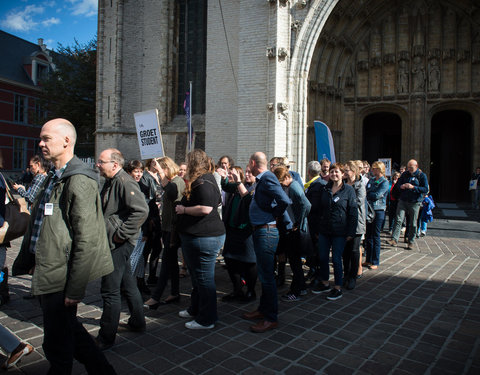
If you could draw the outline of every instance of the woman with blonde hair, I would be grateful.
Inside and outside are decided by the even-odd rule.
[[[373,176],[369,181],[366,188],[367,192],[367,199],[375,211],[375,217],[372,223],[367,223],[366,234],[366,261],[363,265],[373,270],[377,269],[380,261],[380,256],[381,242],[380,237],[381,231],[385,218],[386,200],[388,195],[389,187],[388,180],[384,177],[385,173],[385,166],[383,162],[377,161],[373,163],[371,168]]]
[[[160,304],[166,304],[178,301],[180,297],[179,290],[178,248],[180,247],[180,241],[176,228],[177,216],[175,212],[175,205],[179,203],[183,195],[185,188],[185,181],[178,175],[179,167],[170,157],[163,157],[156,160],[163,172],[162,175],[161,184],[164,190],[163,199],[163,207],[161,215],[162,221],[162,237],[164,248],[160,272],[156,286],[150,299],[145,302],[144,306],[153,309],[157,309]],[[169,279],[171,283],[171,293],[162,303],[160,300]]]
[[[195,149],[187,155],[188,182],[181,202],[175,208],[177,215],[177,229],[180,236],[182,249],[192,282],[191,304],[189,308],[179,312],[179,317],[193,319],[184,325],[189,329],[213,329],[218,318],[217,311],[216,285],[214,277],[216,257],[225,242],[225,228],[217,209],[221,201],[221,195],[216,180],[211,172],[210,161],[204,150]]]

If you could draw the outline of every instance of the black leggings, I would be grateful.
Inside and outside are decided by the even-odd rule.
[[[345,244],[343,255],[344,279],[352,278],[353,279],[357,277],[358,271],[360,255],[359,246],[360,248],[361,239],[362,235],[357,235],[349,241],[348,240]]]
[[[178,254],[179,245],[177,241],[171,241],[172,232],[163,231],[162,236],[164,247],[160,272],[155,289],[152,294],[152,298],[159,302],[161,298],[168,281],[169,279],[171,283],[171,295],[175,296],[179,295],[179,277]]]
[[[226,257],[225,258],[225,263],[227,267],[227,270],[233,285],[233,289],[234,294],[241,294],[242,287],[242,283],[241,278],[243,277],[245,280],[247,288],[247,292],[255,293],[255,286],[257,278],[257,272],[256,263],[249,263]]]

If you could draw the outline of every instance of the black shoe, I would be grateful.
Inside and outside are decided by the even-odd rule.
[[[253,301],[256,300],[256,293],[254,292],[247,292],[244,296],[240,297],[238,301],[242,303],[248,303]]]
[[[170,296],[166,298],[166,299],[162,301],[162,304],[169,304],[179,302],[180,298],[180,295],[171,296],[173,295]]]
[[[142,333],[146,332],[146,327],[145,325],[138,327],[133,326],[128,323],[119,323],[117,330],[118,333],[127,332],[131,332]]]
[[[37,298],[32,294],[26,294],[28,295],[24,295],[22,298],[26,300],[31,300]]]
[[[287,293],[281,297],[282,300],[286,302],[294,302],[301,301],[301,298],[298,296],[292,293]]]
[[[102,351],[104,351],[110,349],[112,346],[113,348],[113,342],[111,343],[107,343],[102,340],[100,336],[97,336],[94,340],[97,347]]]
[[[144,303],[143,306],[145,308],[147,308],[151,310],[157,310],[160,305],[164,305],[163,304],[162,302],[157,302],[157,303],[150,305]]]
[[[335,288],[330,291],[330,292],[326,297],[326,299],[331,301],[339,299],[342,297],[342,293],[341,289],[335,289]]]
[[[355,288],[356,284],[356,278],[352,278],[348,279],[348,281],[346,285],[346,289],[349,290],[353,290]]]
[[[331,291],[331,287],[320,282],[316,289],[312,289],[312,293],[315,294],[319,294],[326,293]]]

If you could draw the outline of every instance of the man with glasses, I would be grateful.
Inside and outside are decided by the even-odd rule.
[[[116,149],[105,149],[99,156],[96,165],[102,175],[106,180],[101,193],[101,197],[107,234],[115,270],[110,274],[102,278],[101,291],[104,304],[103,311],[100,321],[100,329],[96,341],[100,349],[105,350],[113,346],[118,328],[121,309],[121,289],[127,300],[131,315],[127,323],[120,325],[121,329],[137,332],[144,332],[146,327],[143,309],[143,300],[130,269],[129,258],[135,246],[141,227],[148,215],[148,207],[137,183],[130,175],[123,170],[124,158],[120,151]]]
[[[400,177],[395,185],[394,189],[398,189],[399,195],[399,200],[396,213],[395,224],[391,239],[386,242],[391,246],[396,247],[400,236],[401,228],[405,215],[408,214],[410,218],[408,232],[408,241],[407,250],[412,250],[417,230],[417,220],[419,211],[424,197],[429,192],[429,187],[427,177],[418,167],[417,161],[412,159],[407,163],[407,170]]]

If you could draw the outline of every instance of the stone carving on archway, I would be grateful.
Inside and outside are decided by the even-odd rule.
[[[308,124],[319,118],[329,123],[332,131],[361,135],[355,124],[359,108],[376,103],[394,103],[415,111],[412,115],[411,131],[421,133],[425,125],[424,114],[430,100],[438,101],[460,98],[473,100],[480,95],[480,65],[480,32],[476,14],[480,11],[468,0],[449,0],[427,1],[409,0],[400,2],[393,0],[380,1],[367,0],[360,2],[352,0],[340,0],[326,21],[317,41],[309,73]],[[352,140],[342,139],[341,144],[347,155],[358,157],[359,147]],[[335,92],[342,93],[340,97],[328,95],[321,87],[335,88]],[[350,40],[353,47],[349,52],[339,40]],[[337,17],[344,9],[348,9],[351,17]],[[421,144],[412,144],[410,138],[405,138],[412,148],[421,148]]]

